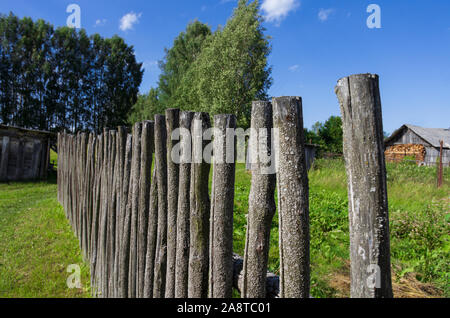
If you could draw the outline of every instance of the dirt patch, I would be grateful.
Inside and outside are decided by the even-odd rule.
[[[415,273],[407,273],[400,277],[393,269],[392,274],[394,298],[438,298],[442,297],[442,292],[440,289],[429,283],[423,283],[417,280]],[[350,263],[347,259],[343,268],[338,272],[330,276],[329,283],[330,286],[337,291],[337,297],[342,298],[346,298],[350,297]]]

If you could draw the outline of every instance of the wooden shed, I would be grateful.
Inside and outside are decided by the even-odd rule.
[[[405,124],[393,133],[390,137],[385,140],[386,158],[387,161],[397,161],[407,156],[410,157],[415,157],[417,162],[423,165],[435,165],[439,163],[440,151],[440,142],[443,141],[443,166],[450,166],[450,129],[436,128],[425,128],[413,125]]]
[[[15,127],[0,125],[0,182],[31,180],[39,180],[46,179],[50,158],[50,147],[54,134],[49,132],[32,130]]]

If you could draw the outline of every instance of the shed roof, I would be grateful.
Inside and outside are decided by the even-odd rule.
[[[385,140],[385,144],[387,144],[396,138],[400,134],[403,132],[405,128],[412,130],[416,134],[427,142],[432,146],[437,148],[440,147],[440,141],[442,140],[444,143],[444,148],[450,148],[450,129],[438,128],[425,128],[409,124],[405,124],[400,128],[393,133],[390,137]]]
[[[28,134],[44,136],[54,136],[55,134],[56,133],[46,131],[36,130],[21,128],[22,127],[9,126],[1,124],[0,125],[0,130],[12,131],[15,132],[24,134]]]

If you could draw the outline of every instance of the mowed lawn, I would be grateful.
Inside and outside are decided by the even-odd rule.
[[[0,184],[0,297],[89,297],[89,270],[82,260],[78,241],[72,231],[56,198],[57,185],[54,177],[47,182]],[[440,189],[436,188],[436,168],[421,168],[407,164],[388,164],[388,178],[391,242],[394,293],[395,297],[449,297],[450,249],[449,235],[450,189],[450,169],[445,169],[444,186]],[[310,192],[311,248],[311,292],[314,297],[349,297],[349,246],[346,177],[342,160],[318,160],[309,173]],[[245,247],[246,215],[248,211],[248,197],[250,189],[251,175],[242,164],[238,164],[236,170],[234,225],[234,251],[242,255]],[[278,213],[272,223],[269,270],[279,275],[278,236]],[[80,264],[82,272],[81,281],[83,286],[81,290],[68,288],[66,282],[69,275],[66,268],[72,264]]]
[[[57,186],[54,176],[49,182],[37,182],[0,184],[0,297],[37,298],[62,298],[89,297],[89,272],[87,266],[83,262],[78,245],[78,241],[72,232],[66,218],[63,210],[57,202],[56,194]],[[82,289],[68,289],[66,281],[72,273],[67,272],[67,267],[72,264],[80,265]]]

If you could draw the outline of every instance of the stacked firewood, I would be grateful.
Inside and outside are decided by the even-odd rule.
[[[406,157],[414,157],[417,163],[425,161],[426,151],[425,147],[420,144],[398,144],[400,145],[395,145],[388,148],[385,152],[386,160],[396,162],[402,161]]]

